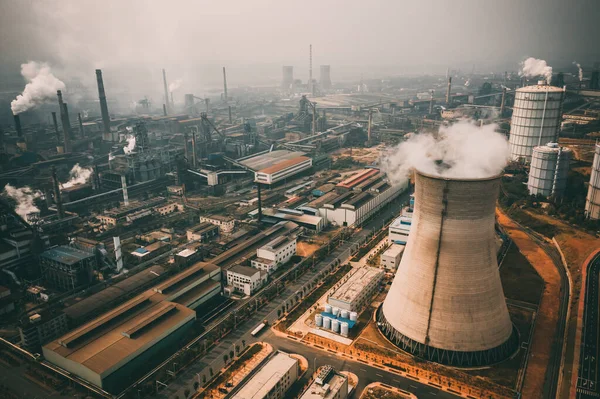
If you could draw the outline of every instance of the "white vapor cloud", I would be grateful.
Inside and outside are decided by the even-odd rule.
[[[132,152],[135,148],[136,143],[136,139],[134,135],[130,135],[126,138],[127,144],[128,145],[123,148],[125,154],[128,154]]]
[[[575,61],[572,63],[577,66],[578,70],[578,77],[580,82],[583,81],[583,71],[581,65]]]
[[[73,167],[69,173],[70,177],[69,181],[65,183],[61,184],[62,188],[69,188],[79,184],[85,184],[89,179],[92,173],[93,172],[91,168],[82,168],[77,162]]]
[[[546,80],[548,84],[550,83],[553,71],[552,67],[548,65],[545,60],[537,59],[533,57],[529,57],[521,63],[521,69],[519,73],[520,76],[531,77],[539,76],[543,76]]]
[[[41,191],[34,190],[27,186],[21,188],[17,188],[9,184],[4,187],[4,193],[9,197],[14,199],[17,203],[15,211],[18,215],[25,218],[28,214],[41,211],[34,204],[34,199],[41,197]]]
[[[183,80],[181,79],[176,79],[176,80],[170,83],[168,88],[169,92],[172,92],[180,88],[182,84]]]
[[[11,103],[11,109],[13,114],[17,114],[28,110],[51,99],[55,98],[57,90],[65,90],[65,84],[53,75],[50,66],[46,63],[40,63],[33,61],[21,65],[21,75],[26,79],[27,83],[22,93],[15,98]]]

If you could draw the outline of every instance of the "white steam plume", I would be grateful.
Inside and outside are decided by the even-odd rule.
[[[176,80],[170,83],[169,86],[169,92],[172,92],[180,88],[182,84],[182,79],[176,79]]]
[[[520,76],[531,77],[540,76],[544,76],[548,84],[550,83],[552,75],[552,67],[547,64],[545,60],[538,59],[531,57],[529,57],[521,63],[521,69],[519,73]]]
[[[11,110],[15,115],[28,110],[51,99],[55,98],[57,90],[65,90],[65,84],[53,75],[49,65],[46,63],[40,63],[32,61],[21,65],[21,74],[28,82],[25,87],[22,94],[18,95],[11,103]]]
[[[34,204],[34,199],[41,197],[41,192],[34,190],[27,186],[21,188],[17,188],[9,184],[4,187],[4,193],[9,197],[14,199],[17,203],[15,211],[18,215],[25,218],[28,214],[41,211]]]
[[[70,177],[69,181],[65,183],[61,184],[63,189],[72,187],[79,184],[85,184],[89,179],[93,172],[91,168],[82,168],[77,162],[74,166],[69,173]]]
[[[575,61],[572,63],[577,66],[578,70],[578,77],[580,82],[583,81],[583,71],[581,65]]]
[[[129,135],[126,139],[126,140],[128,144],[123,149],[125,154],[128,154],[132,152],[135,148],[136,143],[136,139],[135,136],[131,135]]]
[[[510,155],[507,139],[502,134],[495,132],[496,124],[478,126],[468,121],[461,121],[448,127],[441,126],[437,136],[429,133],[417,134],[395,147],[388,149],[381,159],[382,170],[386,172],[393,184],[400,184],[406,181],[412,169],[417,169],[422,172],[438,176],[454,178],[482,178],[494,176],[500,173],[507,163]]]

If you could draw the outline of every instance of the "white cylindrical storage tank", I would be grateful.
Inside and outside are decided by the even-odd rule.
[[[325,316],[324,318],[323,316],[323,328],[326,329],[330,329],[331,327],[331,318]]]
[[[509,143],[511,158],[516,161],[531,162],[533,148],[551,142],[557,142],[562,116],[562,106],[564,95],[564,89],[548,85],[541,81],[536,85],[516,89],[512,116]]]
[[[552,196],[557,198],[562,196],[566,187],[568,173],[571,156],[571,150],[568,148],[562,148],[556,143],[548,143],[547,145],[541,146],[536,146],[533,150],[528,181],[527,185],[530,194],[548,197]]]
[[[326,313],[330,313],[331,315],[332,311],[332,305],[326,304],[325,307],[325,311]]]
[[[511,356],[518,348],[519,336],[510,319],[499,274],[496,252],[495,212],[500,186],[500,176],[481,178],[447,178],[415,171],[415,207],[411,235],[392,284],[377,317],[379,327],[386,337],[402,349],[427,360],[452,366],[475,367],[499,362]]]
[[[337,317],[339,314],[339,308],[334,306],[333,308],[332,306],[332,314]]]
[[[358,315],[358,313],[356,312],[350,312],[349,317],[351,321],[357,321]]]
[[[323,316],[321,314],[317,314],[315,317],[315,322],[317,327],[322,327],[323,325]]]
[[[348,319],[349,316],[349,312],[346,310],[342,309],[340,313],[340,317],[343,318]]]
[[[600,218],[600,145],[596,143],[595,149],[595,153],[592,166],[590,179],[586,201],[585,211],[588,218],[596,220]]]
[[[339,333],[340,325],[340,324],[339,320],[335,319],[334,318],[331,322],[331,330],[336,333]]]
[[[341,335],[345,337],[347,337],[349,332],[349,324],[346,322],[342,322],[340,326],[341,330]]]

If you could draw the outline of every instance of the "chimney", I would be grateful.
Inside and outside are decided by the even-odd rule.
[[[445,100],[447,105],[450,105],[451,99],[451,88],[452,76],[448,77],[448,83],[447,88],[446,99]]]
[[[81,113],[78,113],[78,117],[79,129],[80,138],[84,138],[84,131],[83,124],[82,120]]]
[[[163,104],[163,112],[164,116],[167,116],[167,108],[166,104]]]
[[[173,93],[171,90],[170,94],[171,104],[171,109],[174,109],[174,104]]]
[[[53,122],[54,127],[57,140],[57,143],[60,144],[60,134],[58,128],[58,124],[57,119],[56,112],[51,112],[52,116]]]
[[[19,114],[14,114],[16,115],[13,115],[15,125],[15,129],[18,137],[23,137],[23,135],[20,118]]]
[[[165,115],[166,115],[172,112],[171,111],[169,104],[169,96],[167,82],[165,69],[162,69],[163,79],[164,86],[165,106],[166,110],[165,111]]]
[[[59,184],[56,172],[56,169],[53,165],[51,170],[53,183],[55,201],[57,209],[57,211],[59,219],[63,219],[65,217],[60,190]]]
[[[256,181],[257,186],[258,196],[258,222],[261,223],[262,221],[262,208],[261,189],[261,183],[257,182]]]
[[[70,152],[69,135],[69,130],[68,123],[65,117],[65,108],[62,96],[62,91],[58,89],[57,94],[61,119],[61,123],[63,132],[64,148],[64,152],[66,153]]]
[[[225,67],[223,67],[223,73],[224,91],[224,101],[227,102],[228,100],[227,84],[226,71]]]
[[[229,123],[232,124],[232,110],[231,106],[228,107]]]
[[[196,138],[196,130],[194,129],[191,130],[192,134],[192,164],[194,168],[197,166]]]
[[[189,158],[188,141],[188,134],[187,130],[184,130],[184,155],[187,162],[189,162]]]
[[[505,107],[506,91],[506,87],[503,87],[502,92],[500,110],[500,117],[504,117]]]
[[[121,175],[121,180],[123,195],[124,204],[125,206],[129,205],[128,194],[127,186],[126,177],[125,175]]]
[[[429,110],[429,114],[433,114],[434,99],[433,95],[434,91],[432,89],[430,92],[430,101]]]
[[[368,142],[371,143],[372,139],[372,116],[373,112],[372,109],[369,109],[368,114],[368,133],[367,131],[368,137]]]
[[[73,131],[72,133],[70,118],[68,108],[68,103],[63,103],[63,109],[65,120],[66,125],[68,133],[69,140],[69,142],[72,137],[73,139]],[[69,150],[71,149],[69,144]]]
[[[122,247],[121,246],[120,237],[113,237],[114,248],[115,252],[116,261],[117,273],[121,272],[123,268]]]
[[[103,124],[104,133],[110,134],[110,118],[108,109],[103,81],[102,72],[100,69],[96,69],[96,73],[98,89],[101,113]]]

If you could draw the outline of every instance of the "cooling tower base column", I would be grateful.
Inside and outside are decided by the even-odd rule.
[[[377,312],[376,316],[378,327],[382,334],[391,342],[402,350],[422,359],[441,364],[454,367],[465,367],[463,368],[488,366],[505,360],[512,356],[519,349],[519,332],[513,324],[513,331],[509,339],[498,347],[480,351],[466,352],[441,349],[426,345],[416,341],[404,335],[395,329],[386,319],[380,306]]]

